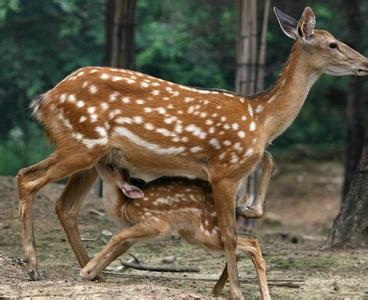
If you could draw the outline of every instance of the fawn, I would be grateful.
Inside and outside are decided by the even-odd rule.
[[[38,266],[32,221],[32,205],[36,192],[48,183],[70,176],[67,186],[56,204],[56,210],[71,245],[82,267],[88,263],[89,259],[80,239],[77,226],[77,217],[82,202],[97,176],[94,165],[115,146],[123,153],[125,166],[133,176],[148,180],[164,176],[181,176],[206,180],[212,186],[213,198],[227,263],[232,298],[243,299],[237,274],[236,257],[235,199],[238,188],[262,158],[266,147],[294,121],[304,103],[310,89],[321,74],[364,76],[368,74],[368,59],[335,38],[328,32],[315,29],[315,17],[311,8],[307,7],[298,21],[276,9],[275,13],[285,34],[295,40],[287,63],[280,77],[271,89],[259,94],[245,97],[227,92],[196,89],[128,70],[102,67],[85,67],[74,72],[33,102],[32,108],[50,140],[55,144],[55,151],[46,159],[18,172],[19,209],[22,226],[22,240],[27,272],[33,280],[39,279]]]
[[[129,182],[129,174],[127,170],[117,168],[116,165],[100,162],[96,167],[99,176],[103,179],[103,183],[108,210],[111,216],[123,225],[123,229],[114,235],[108,243],[80,272],[81,278],[92,280],[108,265],[115,259],[127,251],[131,246],[140,241],[160,237],[172,233],[176,233],[190,244],[195,244],[216,251],[223,251],[223,246],[210,185],[206,181],[171,177],[157,179],[146,184],[142,189],[144,194],[143,198],[131,200],[120,189]],[[236,247],[238,254],[245,253],[249,255],[256,269],[259,282],[262,299],[270,299],[266,277],[264,260],[257,240],[238,236]],[[220,278],[213,289],[215,296],[220,294],[227,280],[227,270],[225,266]]]

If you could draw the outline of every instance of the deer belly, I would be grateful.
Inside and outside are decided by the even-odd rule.
[[[192,179],[196,178],[206,180],[208,180],[208,173],[206,170],[206,165],[199,160],[189,156],[181,156],[176,154],[154,151],[158,149],[154,147],[150,149],[125,138],[114,141],[114,146],[120,150],[122,154],[122,165],[129,170],[131,176],[134,177],[140,178],[146,181],[151,181],[160,177],[167,176],[171,177],[175,176],[191,178]]]

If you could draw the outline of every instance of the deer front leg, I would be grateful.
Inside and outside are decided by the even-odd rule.
[[[275,169],[275,164],[273,158],[269,152],[265,151],[261,160],[260,165],[262,170],[262,174],[261,176],[259,185],[257,189],[257,194],[254,202],[251,207],[246,206],[247,194],[246,192],[240,200],[239,200],[237,208],[237,213],[242,216],[246,218],[259,218],[263,216],[264,208],[264,203],[268,188],[271,177]]]
[[[217,182],[212,182],[213,194],[216,212],[223,242],[229,277],[231,297],[234,299],[243,299],[243,296],[241,292],[236,260],[236,241],[235,198],[237,185],[233,180],[223,179]]]
[[[83,199],[85,199],[97,176],[96,170],[93,168],[72,175],[69,179],[62,194],[55,204],[55,210],[65,232],[69,243],[72,249],[75,254],[80,266],[83,267],[87,264],[90,259],[85,248],[82,243],[78,229],[78,217]]]
[[[121,230],[121,231],[113,236],[105,247],[91,260],[88,263],[80,272],[80,277],[85,280],[92,280],[102,271],[114,260],[125,252],[138,240],[152,238],[158,236],[162,231],[159,227],[152,224],[137,224],[129,228]]]

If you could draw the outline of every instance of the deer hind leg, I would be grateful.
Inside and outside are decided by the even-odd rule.
[[[88,262],[90,260],[81,240],[78,228],[78,217],[83,199],[85,199],[97,176],[96,170],[94,168],[82,171],[71,176],[62,194],[57,201],[55,205],[55,210],[65,232],[69,243],[81,267],[84,267]]]
[[[236,254],[235,252],[236,248],[235,204],[236,184],[229,180],[220,180],[221,181],[212,184],[215,208],[223,242],[229,277],[231,295],[233,299],[243,299],[243,296],[241,292],[237,269]]]
[[[157,237],[157,236],[161,234],[164,230],[152,224],[137,224],[129,228],[121,230],[121,231],[113,236],[105,247],[80,271],[80,277],[85,280],[92,280],[102,271],[113,261],[129,249],[133,245],[139,240]]]
[[[264,203],[269,184],[270,180],[275,168],[275,164],[273,158],[269,152],[265,151],[260,163],[262,171],[262,174],[260,179],[260,183],[257,190],[257,194],[254,202],[251,207],[246,206],[245,199],[247,199],[246,193],[239,202],[239,206],[237,208],[237,213],[242,216],[246,218],[260,218],[263,216],[264,208]]]
[[[65,152],[55,152],[46,159],[30,167],[20,170],[17,175],[19,199],[19,210],[22,227],[22,241],[26,264],[26,269],[32,280],[38,280],[39,278],[37,259],[36,254],[32,215],[32,206],[35,194],[44,186],[49,183],[54,182],[81,170],[89,168],[95,164],[97,159],[105,152],[98,153],[97,151],[91,152],[86,151],[82,153],[79,148],[77,151]]]

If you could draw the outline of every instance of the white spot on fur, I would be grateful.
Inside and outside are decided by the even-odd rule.
[[[253,148],[249,148],[244,155],[247,157],[251,156],[254,152]]]
[[[79,120],[80,123],[82,123],[86,121],[87,119],[88,118],[82,115]]]
[[[131,118],[123,117],[118,117],[115,121],[120,124],[132,124],[132,120]]]
[[[145,129],[149,130],[153,130],[154,128],[153,124],[149,123],[145,123],[144,126]]]
[[[74,103],[76,102],[76,96],[74,94],[70,94],[68,97],[68,101]]]
[[[89,88],[88,87],[90,93],[92,94],[96,94],[98,90],[96,86],[94,85],[90,85]]]
[[[100,105],[103,110],[107,110],[109,107],[108,103],[104,102],[103,101]]]
[[[248,112],[251,117],[253,117],[253,115],[254,115],[252,106],[249,104],[248,105]]]
[[[256,129],[256,123],[255,122],[251,122],[251,123],[249,127],[250,132],[251,131],[255,131]]]
[[[80,100],[78,101],[77,102],[77,107],[81,108],[85,105],[84,101]]]
[[[130,98],[128,97],[124,97],[121,99],[123,103],[127,104],[130,103]]]
[[[196,146],[191,148],[190,147],[190,152],[195,153],[199,152],[204,149],[201,148],[203,147],[197,146]]]
[[[221,147],[218,140],[216,138],[212,138],[209,143],[216,149],[217,149],[217,150],[221,148]]]
[[[134,123],[138,124],[142,124],[143,122],[143,117],[139,116],[134,116],[133,119]]]
[[[239,137],[241,138],[245,138],[245,132],[243,131],[239,131],[238,134]]]
[[[239,128],[239,127],[238,123],[233,123],[232,126],[233,131],[234,130],[238,130]]]
[[[261,113],[264,109],[263,105],[259,104],[261,105],[258,105],[255,111],[257,112],[255,113]]]
[[[90,116],[91,122],[96,122],[98,117],[96,114],[93,114]]]

